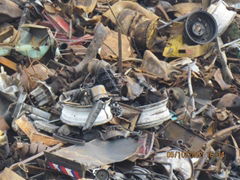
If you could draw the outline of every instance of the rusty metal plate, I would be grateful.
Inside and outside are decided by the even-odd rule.
[[[187,146],[189,151],[196,152],[200,150],[205,145],[206,141],[204,138],[199,136],[190,130],[174,122],[169,122],[164,129],[163,136],[168,140],[174,141],[177,144],[182,144]]]

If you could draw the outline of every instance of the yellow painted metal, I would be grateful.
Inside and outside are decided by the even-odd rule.
[[[4,132],[0,130],[0,146],[5,146],[3,145],[7,144],[7,137],[5,132],[4,134]]]
[[[0,64],[2,64],[15,71],[17,71],[17,64],[10,60],[4,57],[0,57]]]
[[[186,44],[184,44],[182,35],[178,35],[168,40],[167,46],[164,49],[163,56],[168,57],[186,57],[193,58],[201,56],[207,53],[207,52],[212,45],[213,47],[213,43],[210,43],[202,45],[196,45],[190,46]]]

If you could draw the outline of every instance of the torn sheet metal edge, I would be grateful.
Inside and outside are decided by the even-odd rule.
[[[209,7],[207,11],[211,14],[212,14],[216,21],[217,21],[218,29],[218,34],[219,36],[223,34],[221,33],[225,33],[224,32],[232,22],[235,17],[237,13],[233,11],[228,10],[227,8],[227,4],[222,1],[220,1],[215,4],[213,4]]]
[[[104,141],[96,139],[87,143],[82,146],[78,146],[76,145],[63,148],[55,151],[56,152],[49,153],[45,152],[45,156],[47,165],[51,168],[65,174],[64,170],[71,170],[77,172],[80,178],[84,178],[86,170],[95,168],[106,165],[106,164],[110,164],[123,161],[135,155],[139,147],[139,144],[137,140],[133,138],[124,138],[120,139],[117,139],[113,141]],[[66,174],[73,177],[73,174]]]
[[[92,110],[92,106],[91,105],[87,106],[80,106],[75,104],[71,104],[63,103],[62,105],[63,107],[62,112],[60,118],[62,122],[72,126],[79,126],[83,127],[84,126],[86,122],[88,117]],[[94,122],[93,126],[101,125],[106,123],[110,121],[113,117],[112,112],[111,114],[111,109],[109,105],[110,104],[110,100],[106,102],[103,109],[102,109],[97,117],[96,121]]]
[[[51,153],[53,157],[55,156],[65,160],[60,162],[65,162],[69,159],[69,165],[68,163],[66,167],[70,168],[70,165],[74,165],[71,162],[77,163],[79,165],[77,167],[83,166],[84,168],[88,170],[102,166],[115,163],[117,162],[121,162],[130,158],[137,154],[138,151],[141,144],[140,144],[136,138],[126,137],[128,138],[123,138],[106,141],[96,139],[88,142],[83,145],[76,145],[65,147]],[[51,162],[58,164],[53,158]]]
[[[168,98],[165,99],[156,103],[151,104],[138,107],[138,109],[140,109],[142,111],[139,119],[137,123],[137,127],[140,128],[148,128],[157,126],[170,119],[171,117],[171,115],[168,108],[167,107]]]

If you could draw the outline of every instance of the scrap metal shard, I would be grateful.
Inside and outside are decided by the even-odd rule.
[[[6,0],[0,0],[0,14],[1,18],[0,19],[0,23],[3,23],[7,21],[12,20],[12,19],[21,17],[22,13],[22,10],[18,7],[19,6],[12,1]]]
[[[38,132],[33,125],[28,119],[26,116],[21,116],[20,118],[15,121],[16,125],[27,135],[31,142],[42,143],[48,146],[52,146],[61,143],[60,141],[53,138],[54,137],[48,136],[46,135]]]
[[[86,14],[88,14],[92,12],[96,6],[97,4],[97,0],[76,0],[75,4],[76,8],[83,10]]]
[[[141,68],[143,71],[159,77],[159,78],[163,78],[165,80],[169,80],[171,75],[171,74],[175,72],[175,73],[179,72],[175,67],[168,63],[164,61],[159,60],[151,51],[147,50],[146,50],[144,54],[143,61],[141,67]]]
[[[96,25],[94,38],[92,40],[87,50],[86,55],[82,61],[76,66],[75,67],[75,71],[77,72],[81,72],[84,68],[85,66],[89,61],[94,59],[98,53],[99,49],[102,45],[107,36],[110,30],[106,27],[102,25],[104,24],[98,23],[100,24]]]
[[[202,137],[201,137],[193,132],[189,129],[185,128],[178,124],[174,122],[171,122],[167,124],[163,131],[165,132],[163,132],[165,139],[173,141],[177,144],[181,145],[186,145],[189,151],[194,152],[201,150],[206,143],[207,141]]]
[[[50,48],[50,47],[54,45],[54,40],[52,37],[51,30],[46,27],[37,25],[29,24],[25,24],[21,26],[20,31],[20,38],[18,42],[15,47],[15,50],[25,56],[36,59],[40,59],[47,53]]]
[[[102,59],[109,60],[117,60],[118,56],[118,33],[114,31],[111,31],[108,35],[103,44],[100,50],[100,53],[99,53]],[[133,48],[131,47],[131,43],[126,35],[122,35],[122,48],[123,48],[122,52],[122,56],[123,60],[129,58],[129,57],[133,57]]]
[[[0,179],[3,180],[7,180],[11,179],[18,180],[25,180],[25,179],[13,171],[9,168],[6,167],[2,173],[0,173]]]
[[[125,138],[123,139],[119,139],[108,141],[104,141],[96,139],[87,143],[86,143],[82,146],[78,146],[76,145],[63,148],[52,153],[51,154],[63,160],[64,163],[64,159],[72,161],[81,165],[85,167],[85,169],[90,169],[105,165],[122,161],[127,159],[131,157],[136,154],[137,151],[139,146],[138,141],[132,138]],[[54,162],[54,158],[51,158],[46,160]]]

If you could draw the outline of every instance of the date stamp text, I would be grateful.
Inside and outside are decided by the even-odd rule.
[[[199,158],[203,157],[203,152],[199,151],[195,152],[191,151],[168,151],[167,154],[167,158],[180,158],[178,159],[183,158]],[[224,152],[210,152],[207,154],[209,158],[222,158],[220,159],[224,158]]]

